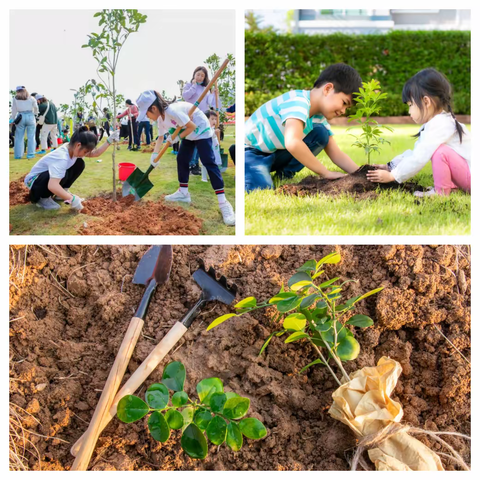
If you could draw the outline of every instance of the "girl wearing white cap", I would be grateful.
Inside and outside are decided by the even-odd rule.
[[[21,119],[16,126],[15,134],[14,155],[14,159],[22,159],[24,152],[24,140],[25,130],[27,133],[27,159],[35,158],[35,128],[36,124],[35,120],[35,116],[38,112],[38,108],[36,100],[28,93],[24,86],[16,86],[16,95],[12,102],[12,111],[10,123],[14,121],[18,114],[21,115]]]
[[[223,179],[219,169],[215,162],[215,158],[212,146],[212,138],[214,134],[210,126],[209,121],[203,112],[197,108],[190,120],[189,112],[193,105],[187,102],[167,102],[157,91],[149,90],[142,93],[137,100],[136,103],[140,111],[140,116],[146,114],[148,118],[157,122],[159,132],[154,151],[151,156],[151,166],[156,167],[161,162],[153,163],[161,147],[163,135],[169,133],[167,141],[173,144],[182,139],[177,157],[177,168],[179,184],[179,188],[176,192],[165,197],[165,201],[177,201],[191,203],[191,198],[188,190],[189,170],[189,163],[197,147],[202,163],[206,168],[219,203],[219,207],[225,224],[230,225],[235,225],[235,216],[232,206],[226,199]],[[173,141],[171,136],[178,126],[182,128],[177,137]]]

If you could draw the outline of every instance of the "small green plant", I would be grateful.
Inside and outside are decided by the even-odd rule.
[[[135,395],[127,395],[120,400],[117,407],[117,416],[122,422],[131,423],[141,419],[150,413],[148,420],[148,428],[153,438],[162,443],[169,439],[171,430],[182,430],[181,445],[186,454],[195,459],[203,459],[207,456],[208,450],[206,435],[212,444],[220,446],[225,442],[234,451],[240,450],[243,444],[243,436],[252,439],[262,439],[268,434],[265,427],[257,418],[244,418],[250,407],[250,400],[232,392],[224,392],[223,383],[219,378],[208,378],[200,381],[196,387],[198,400],[192,400],[184,390],[186,375],[185,366],[180,362],[176,361],[168,364],[164,369],[161,382],[150,385],[145,394],[145,401]],[[169,390],[175,392],[171,397]]]
[[[321,364],[327,368],[339,385],[351,379],[341,363],[357,358],[361,347],[348,326],[363,328],[373,325],[373,321],[369,316],[357,314],[345,319],[359,301],[381,291],[383,287],[378,288],[340,303],[342,286],[353,280],[348,280],[340,283],[338,277],[314,283],[324,273],[322,269],[325,264],[337,264],[341,259],[341,254],[334,252],[317,261],[312,259],[306,262],[288,281],[288,292],[282,286],[280,293],[259,305],[255,297],[246,298],[235,305],[236,313],[226,314],[214,320],[206,330],[210,330],[227,320],[261,308],[275,306],[277,311],[273,321],[278,324],[282,323],[282,327],[270,334],[258,354],[262,354],[274,336],[279,337],[287,334],[285,344],[305,340],[311,343],[317,353],[319,358],[302,368],[301,373],[313,365]],[[339,379],[329,363],[332,358],[344,376]]]
[[[386,93],[381,93],[379,81],[373,80],[369,82],[362,82],[363,88],[360,88],[358,93],[354,93],[357,106],[356,113],[349,116],[348,122],[355,121],[360,123],[363,132],[359,135],[350,134],[357,140],[351,145],[364,149],[367,158],[367,162],[370,166],[370,156],[372,152],[380,153],[380,145],[390,142],[381,137],[383,128],[393,133],[393,128],[380,124],[371,117],[379,114],[381,110],[380,101],[388,96]],[[348,127],[348,131],[356,127]]]

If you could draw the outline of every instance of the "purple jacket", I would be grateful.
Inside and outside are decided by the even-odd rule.
[[[188,102],[194,104],[206,88],[204,86],[193,83],[185,83],[182,94],[183,99]],[[211,93],[208,93],[201,102],[198,107],[202,112],[208,111],[211,107],[216,109],[215,95]],[[219,108],[221,108],[221,102],[219,98]]]

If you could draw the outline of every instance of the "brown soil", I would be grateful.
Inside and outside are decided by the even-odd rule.
[[[9,196],[10,206],[13,206],[21,204],[26,204],[30,203],[29,196],[29,189],[25,186],[24,181],[25,176],[22,176],[20,179],[10,182],[9,187]]]
[[[423,187],[411,182],[400,184],[396,182],[384,183],[374,183],[366,179],[366,173],[370,170],[376,170],[375,166],[363,165],[354,173],[335,180],[329,180],[316,176],[309,176],[305,178],[297,184],[290,184],[281,186],[277,191],[288,195],[301,196],[299,197],[314,195],[321,193],[332,196],[336,196],[345,193],[354,195],[359,198],[364,199],[374,198],[377,196],[376,189],[385,190],[398,189],[412,193],[417,190],[423,191]]]
[[[154,295],[143,331],[127,371],[128,377],[169,329],[199,297],[199,290],[191,277],[200,256],[239,287],[238,299],[253,295],[262,301],[277,292],[300,265],[310,258],[319,258],[335,249],[342,254],[342,263],[326,267],[326,276],[359,280],[345,285],[346,298],[383,285],[384,291],[360,303],[356,311],[373,317],[375,326],[354,332],[363,348],[358,358],[345,366],[348,372],[373,364],[385,354],[401,362],[403,373],[393,396],[405,409],[404,421],[426,429],[470,433],[470,367],[439,333],[437,326],[466,357],[470,357],[470,263],[467,247],[436,246],[176,246],[170,281]],[[74,461],[68,450],[87,428],[129,321],[143,293],[143,287],[131,283],[135,267],[147,246],[28,246],[10,250],[10,401],[22,416],[27,438],[33,441],[41,459],[40,464],[32,447],[25,454],[29,469],[68,470]],[[164,363],[174,360],[185,362],[187,370],[186,390],[193,393],[197,382],[204,377],[219,376],[227,389],[251,398],[251,413],[265,423],[269,435],[261,441],[246,440],[243,449],[236,453],[209,445],[209,456],[203,461],[192,460],[181,451],[178,431],[164,444],[157,443],[148,434],[143,423],[123,424],[114,419],[101,435],[89,467],[94,470],[345,470],[356,440],[349,429],[327,414],[336,387],[325,368],[313,367],[300,376],[297,371],[317,357],[307,343],[286,344],[276,337],[261,357],[257,356],[262,344],[276,326],[272,322],[273,311],[259,311],[229,321],[207,333],[206,325],[218,316],[232,311],[231,307],[213,303],[206,308]],[[471,455],[468,441],[445,437],[468,462]],[[161,380],[162,365],[151,376],[146,385]],[[447,459],[445,468],[455,469]],[[435,450],[439,446],[424,439]]]

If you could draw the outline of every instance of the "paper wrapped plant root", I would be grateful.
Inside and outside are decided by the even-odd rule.
[[[411,428],[400,424],[403,414],[402,405],[391,398],[402,369],[399,363],[387,357],[382,357],[376,367],[366,367],[350,375],[351,380],[340,387],[333,394],[334,403],[329,411],[331,416],[349,426],[358,438],[360,443],[366,446],[370,460],[374,463],[377,470],[408,471],[440,471],[444,470],[439,456],[424,444],[407,433]],[[362,463],[359,452],[357,459]],[[457,454],[453,456],[458,461]]]

